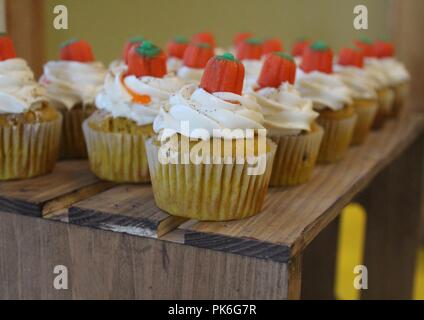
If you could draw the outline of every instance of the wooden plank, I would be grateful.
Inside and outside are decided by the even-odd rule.
[[[87,228],[44,219],[36,219],[20,215],[0,213],[0,299],[190,299],[284,299],[299,296],[298,292],[300,277],[298,264],[289,266],[269,260],[258,259],[192,247],[164,241]],[[62,265],[67,267],[69,290],[55,290],[52,282],[56,276],[53,272],[55,265]]]
[[[399,121],[392,121],[382,130],[371,134],[366,144],[362,146],[351,148],[346,158],[335,165],[318,166],[310,182],[301,186],[285,189],[270,188],[262,214],[241,221],[221,222],[192,222],[179,227],[186,232],[185,239],[186,244],[250,256],[254,256],[281,261],[287,261],[293,256],[302,251],[342,210],[358,192],[364,188],[375,176],[379,172],[395,159],[422,133],[424,123],[422,114],[410,113]]]
[[[363,205],[367,213],[367,222],[364,265],[368,268],[368,289],[361,292],[364,299],[412,299],[415,270],[419,239],[419,224],[421,211],[422,177],[424,158],[423,148],[424,144],[424,136],[385,170],[379,174],[366,191],[356,200]]]
[[[339,235],[339,216],[334,221],[329,224],[310,244],[303,253],[302,278],[302,299],[309,300],[335,300],[335,280],[336,270],[337,250]]]
[[[396,47],[396,54],[405,65],[410,73],[412,78],[410,94],[408,101],[409,105],[418,110],[424,111],[424,107],[423,103],[424,97],[424,92],[422,88],[424,81],[424,68],[422,67],[424,63],[424,44],[422,40],[422,30],[424,30],[424,19],[421,18],[424,11],[424,1],[420,0],[394,0],[393,2],[390,22],[391,24],[393,37]]]
[[[6,13],[7,31],[14,41],[14,43],[18,56],[27,60],[37,78],[41,75],[43,63],[45,62],[44,41],[44,34],[43,0],[6,0]]]
[[[66,161],[57,163],[55,170],[48,175],[27,180],[0,182],[0,207],[2,211],[40,217],[61,209],[65,208],[78,201],[92,196],[113,186],[111,183],[98,180],[91,172],[87,161]]]
[[[170,216],[156,207],[151,186],[147,185],[122,185],[75,204],[69,209],[69,219],[70,223],[118,232],[122,232],[130,234],[155,238],[160,237],[172,230],[185,221],[187,219]]]

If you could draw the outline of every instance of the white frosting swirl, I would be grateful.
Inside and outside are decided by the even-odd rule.
[[[257,98],[258,103],[261,105],[265,120],[265,126],[271,136],[290,135],[296,135],[304,131],[310,132],[312,123],[320,115],[313,110],[313,104],[311,100],[302,98],[299,92],[293,86],[288,83],[284,83],[278,88],[273,88],[269,87],[260,89],[256,91],[252,90],[252,94]]]
[[[27,64],[25,60],[18,58],[4,60],[0,62],[0,114],[17,113],[24,113],[30,109],[39,107],[42,101],[46,100],[45,91],[34,79],[33,73]]]
[[[199,84],[203,75],[204,70],[202,67],[201,69],[188,67],[184,65],[182,67],[178,69],[177,74],[177,76],[186,81],[192,83]]]
[[[116,74],[119,72],[127,69],[127,65],[125,63],[122,59],[117,59],[115,60],[114,60],[109,64],[108,71],[110,71]]]
[[[101,89],[106,75],[106,70],[102,64],[98,62],[90,63],[84,63],[72,61],[50,61],[44,67],[44,73],[40,81],[47,89],[48,96],[51,100],[64,104],[68,109],[72,109],[77,103],[90,104],[94,103],[95,97]]]
[[[366,68],[370,73],[374,73],[379,76],[382,86],[392,86],[407,82],[410,80],[410,75],[404,65],[399,61],[393,58],[375,59],[377,58],[367,58],[366,61]]]
[[[123,117],[134,121],[140,126],[153,123],[154,119],[157,115],[159,111],[160,105],[163,101],[167,100],[171,94],[176,92],[185,84],[182,80],[172,76],[166,76],[163,78],[158,78],[147,76],[139,78],[132,75],[124,77],[125,71],[120,70],[116,75],[110,71],[106,78],[104,88],[98,95],[96,99],[96,104],[97,108],[107,110],[114,118]],[[133,95],[129,92],[131,91],[138,95],[146,95],[150,97],[150,103],[146,104],[142,104],[134,102]]]
[[[232,134],[221,130],[228,129],[232,130],[239,129],[263,129],[264,118],[261,112],[261,108],[253,97],[249,96],[241,96],[233,93],[225,92],[215,93],[211,94],[193,84],[185,85],[176,95],[174,95],[170,98],[169,103],[163,105],[158,116],[154,122],[154,129],[156,133],[161,133],[165,136],[173,135],[176,132],[191,138],[205,138],[198,129],[206,130],[210,137],[229,139],[235,139]],[[182,127],[183,121],[188,121],[189,125],[189,132],[185,132]]]
[[[263,60],[246,60],[248,59],[240,61],[243,63],[245,70],[244,88],[251,88],[257,81],[261,72],[263,64]]]
[[[387,72],[392,83],[395,85],[410,81],[410,75],[404,64],[397,60],[393,58],[386,58],[388,59],[383,59],[382,62],[386,67]]]
[[[315,71],[308,73],[303,72],[299,67],[297,71],[295,87],[298,89],[303,97],[311,99],[314,104],[314,109],[319,110],[329,108],[335,111],[343,109],[347,105],[352,103],[351,94],[350,90],[337,76]]]
[[[353,98],[360,99],[376,99],[377,97],[376,89],[378,88],[378,84],[369,74],[365,69],[360,68],[352,66],[344,66],[335,64],[334,69],[335,73],[336,71],[336,76],[351,90],[351,94]]]
[[[175,57],[168,57],[167,62],[167,71],[170,72],[175,73],[182,67],[183,63],[184,62],[180,59]]]

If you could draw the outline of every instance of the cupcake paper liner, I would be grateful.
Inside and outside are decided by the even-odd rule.
[[[393,106],[392,115],[394,117],[399,117],[403,111],[404,105],[408,96],[409,92],[409,83],[405,82],[407,83],[402,83],[395,86],[393,89],[395,97],[394,98],[394,102]]]
[[[87,159],[87,149],[82,128],[82,124],[87,117],[87,113],[80,109],[63,110],[59,109],[63,116],[62,137],[61,139],[60,156],[61,159]]]
[[[356,113],[351,115],[351,116],[339,119],[327,119],[321,115],[318,119],[318,122],[324,130],[324,134],[318,157],[318,163],[332,163],[341,160],[345,155],[352,141],[354,131],[357,117]]]
[[[245,218],[260,213],[268,188],[276,146],[273,142],[268,140],[268,144],[271,148],[269,152],[263,155],[266,165],[265,172],[261,175],[248,175],[250,164],[161,164],[159,160],[159,153],[160,147],[154,143],[152,138],[146,142],[147,153],[154,195],[157,206],[161,209],[173,215],[204,221],[225,221]]]
[[[270,182],[270,186],[277,187],[298,185],[307,182],[311,176],[317,160],[320,147],[323,136],[323,129],[319,126],[317,124],[313,131],[305,134],[290,136],[274,136],[269,137],[277,144],[277,149],[273,164],[273,168]]]
[[[383,127],[385,122],[387,119],[391,114],[393,110],[394,98],[395,98],[393,89],[387,88],[382,88],[384,89],[377,90],[379,106],[378,107],[377,113],[375,117],[372,129],[379,129]]]
[[[94,130],[88,125],[89,118],[83,124],[83,129],[87,146],[89,160],[91,169],[96,176],[104,180],[120,183],[142,183],[150,181],[145,145],[145,140],[150,136],[139,134],[111,133]]]
[[[354,105],[355,111],[357,115],[357,120],[354,131],[352,141],[352,145],[359,145],[364,143],[370,131],[372,125],[376,116],[378,108],[378,102],[375,100],[354,100]]]
[[[59,154],[60,136],[62,121],[62,117],[60,114],[58,119],[52,121],[29,124],[24,124],[13,126],[0,126],[0,180],[9,180],[26,179],[47,174],[53,170]]]

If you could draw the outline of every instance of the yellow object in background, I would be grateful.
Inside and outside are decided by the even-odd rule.
[[[343,300],[355,300],[360,298],[360,292],[353,287],[353,282],[355,275],[353,272],[354,266],[362,264],[363,260],[363,252],[365,236],[366,214],[362,207],[356,204],[350,204],[343,212],[341,217],[340,232],[336,279],[336,298]],[[421,248],[418,255],[415,282],[414,299],[419,300],[424,300],[424,248]]]

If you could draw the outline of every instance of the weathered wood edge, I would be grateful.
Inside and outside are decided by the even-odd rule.
[[[70,207],[68,214],[69,223],[82,226],[94,228],[109,231],[124,233],[137,236],[142,236],[152,238],[157,238],[157,231],[159,224],[148,220],[131,217],[127,217],[119,215],[115,215],[105,212],[83,208],[77,207]]]
[[[19,214],[27,216],[36,217],[42,217],[43,206],[43,202],[32,202],[14,198],[6,197],[2,197],[0,194],[1,211],[14,214]],[[19,206],[21,209],[17,211],[16,206]]]
[[[68,219],[69,223],[77,225],[99,229],[108,231],[124,233],[137,236],[152,238],[159,238],[175,229],[181,224],[187,220],[185,219],[171,216],[161,221],[154,221],[144,218],[133,217],[122,215],[113,214],[106,212],[74,206],[69,208],[68,215]]]
[[[256,239],[246,238],[243,237],[239,238],[210,233],[206,233],[189,231],[184,231],[184,244],[191,246],[218,251],[240,255],[250,257],[275,261],[275,262],[286,263],[291,259],[291,249],[289,246],[282,244],[278,244],[260,241]]]
[[[96,194],[104,191],[114,186],[115,184],[109,182],[100,181],[77,189],[72,190],[67,193],[52,199],[40,202],[34,201],[29,201],[22,199],[11,197],[4,197],[0,195],[0,202],[2,205],[1,211],[5,212],[40,218],[44,216],[68,207],[75,203],[91,197]]]

